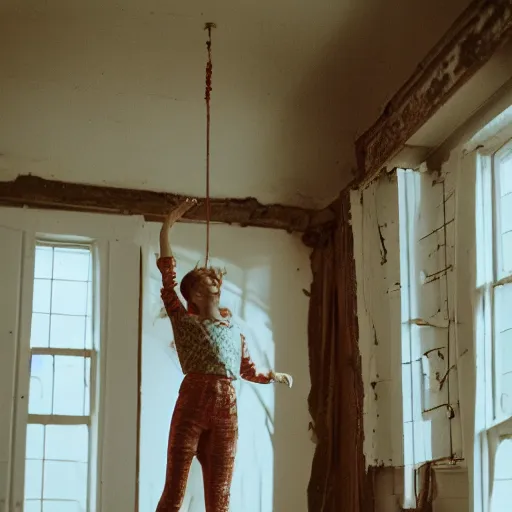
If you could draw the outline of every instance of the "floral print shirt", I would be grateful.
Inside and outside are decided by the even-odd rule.
[[[251,359],[245,339],[238,326],[227,318],[223,321],[211,320],[201,320],[195,315],[188,313],[175,291],[176,286],[175,261],[173,257],[162,257],[157,260],[157,265],[161,273],[163,286],[161,296],[166,310],[171,322],[174,334],[176,347],[183,373],[198,373],[225,376],[234,380],[241,378],[256,383],[265,384],[274,382],[270,373],[259,373]]]

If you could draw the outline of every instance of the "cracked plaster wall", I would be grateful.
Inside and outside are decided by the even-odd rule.
[[[367,466],[380,466],[375,483],[376,512],[398,510],[402,503],[410,504],[415,490],[410,484],[414,476],[414,468],[426,461],[462,456],[462,446],[453,320],[454,312],[453,262],[454,258],[455,174],[452,166],[447,166],[441,175],[431,172],[399,171],[382,177],[362,191],[352,192],[352,216],[358,292],[359,337],[365,393],[364,409],[365,451]],[[446,471],[442,463],[436,472],[441,491],[436,502],[436,510],[443,510],[444,504],[455,505],[454,510],[467,510],[467,476],[464,470]]]

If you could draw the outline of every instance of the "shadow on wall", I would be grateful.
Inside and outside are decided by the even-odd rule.
[[[365,0],[364,2],[349,2],[334,33],[325,32],[325,37],[316,41],[316,50],[307,75],[292,80],[299,86],[292,90],[281,121],[281,132],[275,137],[278,154],[284,148],[293,147],[294,151],[286,152],[287,161],[283,166],[295,170],[294,186],[299,190],[309,190],[305,180],[313,173],[321,173],[324,182],[323,197],[333,197],[352,179],[356,164],[354,145],[356,140],[379,116],[392,96],[413,73],[416,67],[468,4],[470,0],[453,0],[449,2],[434,0],[430,2]]]
[[[309,288],[310,276],[308,253],[298,238],[280,232],[223,226],[213,226],[212,264],[226,267],[228,273],[223,288],[222,305],[230,308],[246,335],[252,356],[257,366],[265,369],[271,367],[294,374],[294,387],[291,391],[282,386],[264,386],[243,382],[238,383],[239,411],[239,442],[232,492],[232,511],[265,512],[287,510],[306,511],[306,492],[313,450],[308,433],[307,397],[309,390],[307,335],[307,316],[308,300],[301,289]],[[154,512],[164,483],[167,440],[171,416],[183,375],[175,351],[171,347],[172,335],[169,320],[161,317],[160,276],[155,264],[159,226],[151,225],[151,243],[145,250],[143,333],[140,493],[140,512]],[[202,260],[204,248],[204,227],[196,225],[178,225],[173,232],[173,247],[178,263],[178,279]],[[195,460],[191,471],[183,511],[204,512],[202,472]]]

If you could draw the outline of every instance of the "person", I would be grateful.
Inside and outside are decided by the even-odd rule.
[[[212,268],[197,268],[185,275],[180,284],[180,290],[187,303],[186,309],[175,291],[176,284],[175,263],[169,241],[170,228],[192,207],[196,204],[196,200],[186,200],[168,214],[160,233],[160,254],[157,265],[161,273],[163,286],[161,293],[164,305],[172,325],[178,357],[185,377],[181,385],[170,427],[165,485],[156,512],[178,512],[183,502],[190,466],[195,455],[201,464],[203,475],[206,512],[228,512],[238,433],[237,406],[233,381],[239,378],[258,384],[282,383],[292,387],[292,376],[282,373],[259,373],[252,362],[245,339],[239,328],[232,320],[229,310],[220,308],[219,303],[223,274],[220,270]]]

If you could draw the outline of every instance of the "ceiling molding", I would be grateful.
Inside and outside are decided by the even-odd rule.
[[[356,179],[351,185],[368,182],[383,169],[387,162],[397,154],[412,135],[458,90],[512,37],[512,0],[474,0],[456,21],[445,35],[420,64],[412,76],[389,102],[379,118],[356,142],[356,149],[358,166]]]
[[[162,221],[166,213],[176,206],[187,197],[178,194],[81,184],[50,180],[30,175],[22,175],[11,181],[0,182],[0,205],[8,206],[77,211],[108,214],[137,215],[143,216],[146,221]],[[253,198],[237,199],[230,198],[211,200],[211,222],[284,230],[302,233],[307,230],[316,212],[308,209],[277,204],[263,205]],[[204,222],[206,218],[205,198],[197,198],[198,205],[185,214],[184,221]]]

